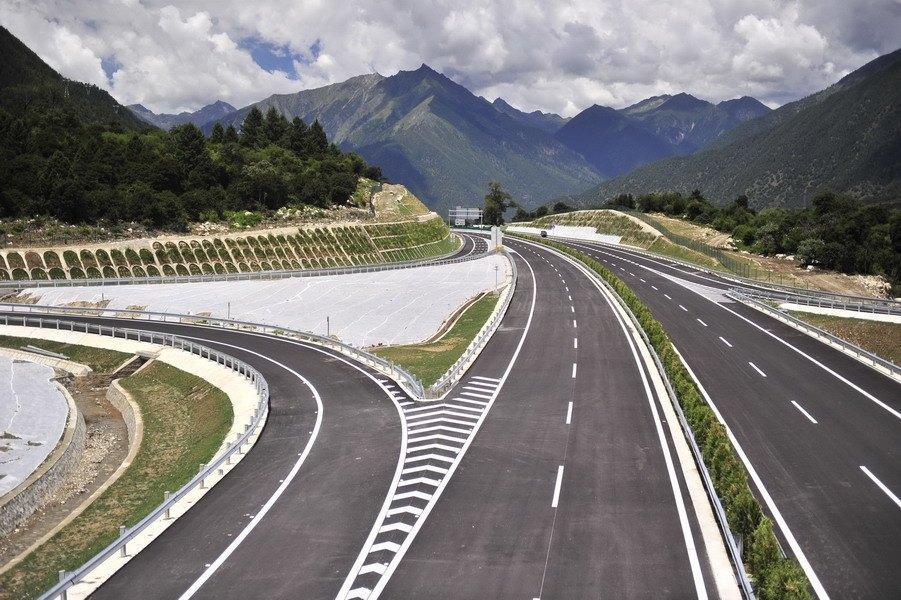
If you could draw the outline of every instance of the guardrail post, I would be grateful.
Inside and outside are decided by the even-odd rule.
[[[67,572],[64,570],[59,570],[58,573],[59,579],[60,584],[65,580]],[[67,600],[68,596],[67,595],[67,589],[63,589],[60,593],[58,597],[61,600]]]
[[[120,557],[128,557],[127,550],[127,543],[123,543],[120,549]],[[126,527],[123,525],[119,525],[119,537],[121,538],[126,535]]]
[[[167,520],[171,520],[171,507],[167,507],[165,512],[164,519]],[[169,491],[164,491],[164,502],[168,502],[171,496],[171,492]]]
[[[206,481],[205,477],[201,477],[200,484],[200,489],[206,489]],[[199,468],[199,473],[202,473],[206,465],[204,463],[200,463]]]

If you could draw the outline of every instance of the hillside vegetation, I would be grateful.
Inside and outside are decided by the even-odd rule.
[[[623,193],[636,195],[676,190],[686,193],[697,188],[720,204],[744,194],[755,207],[773,206],[798,207],[807,205],[818,192],[827,188],[867,201],[897,201],[901,196],[901,67],[901,50],[879,58],[850,74],[828,89],[749,121],[724,134],[704,149],[689,156],[663,159],[607,181],[568,200],[578,206],[596,206]]]
[[[310,226],[216,236],[170,237],[85,246],[67,246],[51,248],[7,249],[0,251],[0,280],[23,280],[216,275],[282,270],[337,268],[421,259],[447,254],[456,249],[457,243],[442,219],[434,215],[425,219],[357,224]]]
[[[63,79],[6,30],[1,30],[0,45],[4,55],[0,71],[0,217],[28,217],[46,215],[67,223],[107,223],[138,222],[158,229],[185,230],[191,221],[217,221],[230,212],[248,209],[273,211],[286,206],[331,206],[348,204],[361,176],[380,180],[380,169],[368,166],[359,155],[343,152],[329,142],[321,126],[296,118],[289,122],[275,109],[264,116],[257,110],[250,111],[239,136],[234,129],[215,128],[208,139],[191,123],[165,131],[152,129],[102,91]]]

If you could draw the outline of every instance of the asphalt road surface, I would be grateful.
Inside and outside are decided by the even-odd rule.
[[[756,475],[757,496],[766,499],[765,506],[781,525],[779,533],[786,551],[800,559],[813,580],[819,582],[820,597],[887,598],[901,596],[901,424],[901,385],[837,350],[751,308],[724,297],[721,292],[736,285],[715,276],[624,249],[580,243],[568,243],[600,261],[628,284],[654,312],[717,407]]]

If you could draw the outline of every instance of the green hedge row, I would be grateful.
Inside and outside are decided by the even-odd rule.
[[[676,353],[670,340],[663,327],[639,298],[623,281],[599,262],[580,252],[557,242],[540,240],[544,244],[572,256],[594,271],[608,283],[631,310],[644,330],[661,361],[700,449],[717,493],[723,504],[731,531],[740,535],[743,542],[743,555],[758,596],[763,600],[805,600],[811,598],[808,581],[803,571],[795,560],[782,557],[771,520],[763,514],[760,504],[750,491],[747,473],[730,442],[725,429],[701,395],[692,378]]]

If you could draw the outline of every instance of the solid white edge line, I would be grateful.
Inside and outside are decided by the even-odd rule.
[[[791,403],[809,420],[814,424],[818,424],[818,421],[806,410],[797,402],[794,400],[792,400]]]
[[[765,372],[764,372],[752,362],[748,360],[748,364],[763,377],[766,378],[767,376]]]
[[[860,469],[901,509],[901,499],[897,496],[882,482],[866,467],[860,464]]]
[[[573,402],[569,400],[568,404],[565,422],[567,425],[571,424],[573,406]]]
[[[232,541],[226,548],[203,572],[186,591],[179,596],[179,600],[188,600],[208,581],[265,516],[291,483],[307,457],[318,435],[321,426],[323,415],[323,406],[320,395],[314,386],[301,374],[280,362],[266,356],[242,347],[217,341],[216,343],[228,347],[239,349],[269,361],[283,368],[297,377],[311,390],[317,405],[317,412],[315,424],[311,436],[301,454],[288,474],[275,491],[239,534]]]
[[[564,466],[559,464],[557,471],[551,507],[556,509],[558,507],[562,484],[562,478],[564,470]]]
[[[723,426],[732,445],[744,464],[747,471],[777,524],[782,532],[807,577],[817,596],[823,600],[829,599],[829,597],[784,518],[743,449],[710,396],[685,359],[673,344],[674,350],[687,370],[718,420]]]
[[[448,472],[441,484],[432,494],[432,498],[417,519],[412,531],[408,534],[401,546],[389,564],[388,568],[368,596],[368,600],[376,600],[384,589],[411,544],[429,515],[447,484],[451,479],[457,467],[462,460],[503,387],[520,353],[530,329],[537,300],[537,281],[532,267],[528,260],[520,253],[511,249],[510,252],[521,257],[531,273],[533,285],[532,290],[533,295],[528,317],[520,339],[494,394],[481,417],[476,423],[468,440],[449,467]]]
[[[619,304],[609,296],[610,292],[597,280],[597,276],[580,262],[564,254],[551,249],[550,251],[568,261],[579,269],[599,291],[612,311],[624,334],[630,347],[634,361],[639,372],[650,408],[670,481],[678,516],[698,598],[704,600],[708,598],[706,586],[700,564],[700,560],[691,529],[679,481],[676,476],[674,464],[654,397],[633,338],[630,334],[631,326],[627,327],[626,321],[616,308]],[[633,335],[640,336],[636,330]]]

